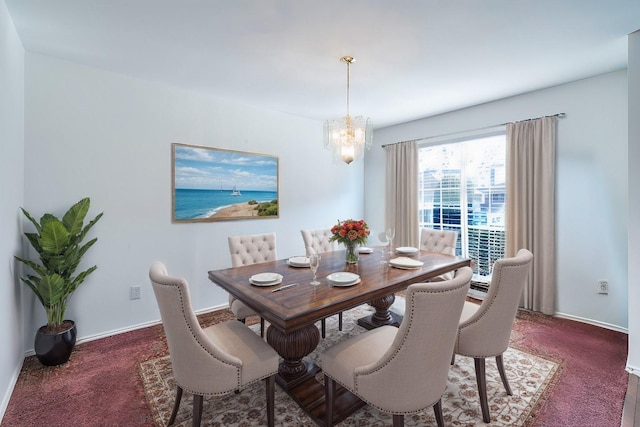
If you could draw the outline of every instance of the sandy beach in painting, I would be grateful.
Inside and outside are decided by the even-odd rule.
[[[247,202],[241,203],[222,208],[210,216],[209,218],[214,218],[219,219],[226,218],[243,217],[247,217],[258,216],[257,204],[251,205]]]

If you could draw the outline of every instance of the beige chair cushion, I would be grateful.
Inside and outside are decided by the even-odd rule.
[[[354,372],[356,368],[363,366],[367,366],[377,361],[382,357],[397,334],[398,328],[390,326],[383,326],[355,336],[346,341],[337,344],[327,349],[322,355],[322,368],[325,373],[331,373],[330,376],[337,379],[346,387],[352,391],[356,388]]]
[[[485,299],[480,305],[469,303],[465,305],[460,321],[455,350],[457,354],[473,357],[494,357],[502,354],[508,347],[511,332],[524,286],[527,280],[534,254],[525,249],[521,249],[515,257],[502,259],[495,262],[493,269],[491,282]]]
[[[398,414],[416,412],[432,406],[439,401],[445,389],[459,319],[472,275],[471,268],[465,267],[458,270],[455,279],[446,282],[414,284],[408,287],[406,297],[405,316],[399,328],[387,327],[378,328],[348,339],[322,352],[322,366],[325,374],[353,392],[369,404],[383,411]]]
[[[337,242],[328,240],[333,236],[330,229],[320,229],[316,230],[301,230],[301,233],[305,247],[305,252],[308,257],[310,254],[309,248],[318,253],[332,252],[338,249]]]
[[[267,344],[265,349],[265,343],[262,338],[242,323],[235,321],[229,321],[227,322],[219,323],[204,329],[206,336],[222,351],[241,360],[241,384],[247,384],[265,378],[265,367],[272,367],[266,371],[272,371],[274,366],[276,372],[279,361],[279,355]]]
[[[277,372],[279,358],[276,352],[257,335],[240,322],[234,321],[218,324],[203,330],[200,326],[191,306],[189,289],[186,280],[168,275],[165,266],[159,261],[151,266],[149,274],[159,308],[168,344],[174,376],[179,386],[189,392],[201,395],[220,395],[232,392],[254,381],[269,377]]]

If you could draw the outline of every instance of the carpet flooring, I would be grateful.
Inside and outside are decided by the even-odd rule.
[[[155,426],[158,422],[158,412],[148,398],[141,372],[146,365],[160,361],[167,356],[166,342],[160,324],[111,337],[77,345],[68,363],[57,367],[45,367],[40,365],[35,357],[27,357],[2,420],[1,426]],[[511,351],[517,351],[559,364],[556,374],[549,380],[551,384],[530,409],[525,424],[518,424],[521,420],[493,420],[504,425],[526,425],[540,427],[619,427],[628,377],[624,370],[627,352],[627,338],[625,334],[573,321],[520,311],[514,325]],[[203,326],[234,318],[226,309],[198,316]],[[466,386],[471,390],[476,389],[472,370]],[[429,419],[414,421],[414,425],[429,425]],[[190,399],[185,396],[183,403],[188,413]],[[239,396],[244,398],[250,394],[245,390]],[[508,364],[512,357],[507,354],[504,359]],[[475,425],[486,425],[478,418]],[[365,422],[357,425],[370,425]]]

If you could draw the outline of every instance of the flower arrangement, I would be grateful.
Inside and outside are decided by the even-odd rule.
[[[329,240],[338,242],[346,245],[355,244],[365,244],[370,233],[367,223],[363,220],[355,220],[349,219],[341,222],[338,219],[338,223],[331,228],[332,235]]]

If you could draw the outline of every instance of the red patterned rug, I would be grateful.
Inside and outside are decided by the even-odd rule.
[[[511,348],[504,355],[505,366],[514,396],[507,396],[494,363],[487,361],[487,391],[493,426],[527,426],[531,424],[533,411],[544,402],[556,381],[560,368],[560,361]],[[472,427],[482,423],[475,379],[473,359],[458,356],[450,371],[448,386],[443,397],[443,412],[446,426]],[[203,414],[203,426],[263,426],[266,407],[263,382],[243,389],[239,395],[233,394],[220,398],[205,399]],[[173,378],[169,356],[165,355],[140,363],[140,371],[149,405],[155,422],[159,426],[166,425],[172,409],[175,396],[175,382]],[[338,331],[336,315],[327,319],[327,336],[310,356],[320,366],[319,354],[322,350],[343,339],[366,331],[356,323],[357,319],[369,313],[363,306],[344,312],[343,332]],[[276,426],[312,426],[316,425],[283,390],[276,386]],[[387,426],[391,424],[391,416],[366,405],[338,426]],[[192,396],[185,392],[175,426],[191,426]],[[430,409],[404,418],[406,426],[435,425],[434,412]],[[253,325],[253,329],[259,334],[259,325]],[[317,381],[323,381],[320,374]]]

